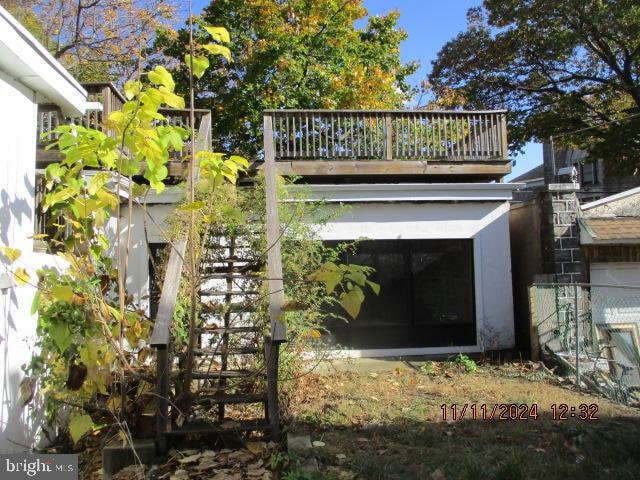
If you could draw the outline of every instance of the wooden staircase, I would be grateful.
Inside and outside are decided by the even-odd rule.
[[[273,438],[279,436],[278,377],[279,344],[284,340],[284,327],[279,319],[283,300],[277,215],[271,218],[267,214],[267,226],[259,222],[238,227],[212,226],[204,238],[199,267],[199,306],[195,334],[195,346],[190,357],[185,343],[172,338],[174,312],[187,246],[187,238],[174,242],[168,262],[153,333],[150,343],[156,349],[157,379],[156,441],[159,454],[165,454],[169,446],[183,438],[201,437],[205,439],[256,434]],[[275,200],[275,172],[271,182],[267,181],[267,212],[272,211]],[[204,121],[200,127],[198,150],[204,148],[209,140],[209,126]]]

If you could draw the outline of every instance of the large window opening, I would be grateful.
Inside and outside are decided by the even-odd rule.
[[[444,240],[369,240],[359,242],[356,252],[343,255],[342,262],[371,266],[377,270],[372,279],[381,285],[381,295],[368,294],[358,318],[347,322],[328,318],[326,325],[330,332],[329,340],[342,348],[365,349],[411,348],[476,345],[476,331],[473,256],[473,241],[468,239],[448,239]],[[339,242],[329,241],[328,245],[335,245]]]

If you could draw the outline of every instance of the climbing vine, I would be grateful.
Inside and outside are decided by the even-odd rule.
[[[164,108],[185,109],[185,100],[174,92],[175,84],[171,75],[162,65],[124,84],[125,102],[119,110],[111,112],[100,129],[77,125],[60,126],[48,134],[53,139],[48,148],[58,149],[62,160],[47,166],[45,173],[47,191],[42,208],[52,217],[65,219],[57,235],[47,240],[63,265],[61,269],[45,268],[32,275],[23,267],[14,267],[12,272],[18,283],[31,282],[39,286],[30,310],[38,313],[37,354],[27,369],[29,376],[38,379],[49,420],[54,421],[61,407],[69,410],[69,432],[74,442],[100,425],[117,421],[122,425],[131,413],[139,410],[141,397],[148,404],[153,399],[149,388],[154,380],[150,366],[150,348],[147,343],[153,323],[126,288],[131,241],[132,212],[149,191],[162,192],[169,173],[167,165],[173,152],[181,152],[192,131],[182,126],[170,125],[160,110]],[[244,158],[201,150],[190,162],[198,165],[200,182],[213,189],[226,182],[234,185],[238,176],[249,165]],[[222,27],[209,27],[214,42],[201,47],[228,58],[229,33]],[[2,252],[13,264],[21,255],[19,248],[3,247]],[[200,74],[205,66],[196,59],[195,63]],[[202,206],[192,203],[185,208],[197,210]]]

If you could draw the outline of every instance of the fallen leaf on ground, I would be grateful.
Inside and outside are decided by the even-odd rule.
[[[312,444],[313,447],[324,447],[325,445],[325,443],[321,441],[315,440],[317,441],[313,441]]]
[[[182,464],[191,463],[193,463],[199,460],[202,456],[202,454],[199,453],[178,459],[178,462]]]
[[[440,469],[436,469],[431,473],[430,478],[432,480],[446,480],[446,478],[443,471]]]
[[[264,445],[258,442],[248,442],[244,445],[249,451],[255,455],[259,455],[263,451]]]

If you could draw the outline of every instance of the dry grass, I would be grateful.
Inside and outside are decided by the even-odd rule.
[[[637,479],[640,472],[640,411],[614,404],[601,398],[578,392],[537,370],[520,364],[481,367],[477,372],[467,374],[461,366],[450,363],[428,363],[420,369],[406,367],[383,373],[361,373],[339,372],[303,377],[291,394],[290,411],[298,429],[309,428],[313,439],[325,444],[312,450],[320,464],[321,472],[313,478],[292,471],[286,479],[314,478],[413,479],[550,479],[593,478]],[[479,420],[443,421],[441,405],[463,404],[486,404],[538,404],[538,420]],[[577,407],[581,404],[598,404],[598,420],[589,421],[574,419],[563,421],[551,419],[551,407],[553,403]]]

